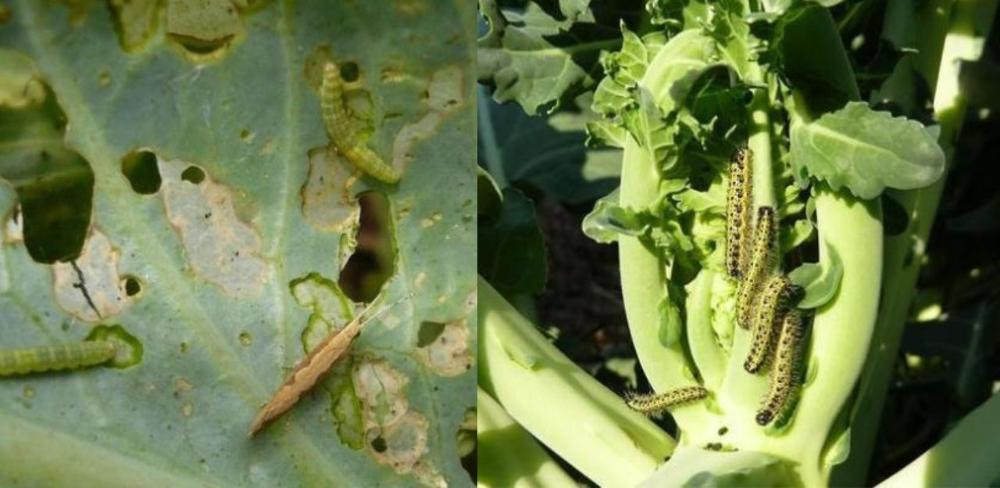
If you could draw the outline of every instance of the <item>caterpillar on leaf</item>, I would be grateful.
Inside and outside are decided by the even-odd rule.
[[[17,349],[0,350],[0,376],[11,376],[50,371],[54,371],[75,369],[102,364],[112,359],[115,355],[117,349],[115,343],[108,341],[86,341],[78,343]]]
[[[397,169],[383,161],[381,157],[359,140],[357,132],[350,119],[344,99],[344,81],[336,64],[329,61],[324,67],[322,82],[320,88],[320,100],[322,117],[332,144],[337,151],[354,166],[370,176],[385,183],[394,184],[398,182],[401,175]]]

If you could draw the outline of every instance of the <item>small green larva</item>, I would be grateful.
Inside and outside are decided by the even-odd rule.
[[[767,363],[770,356],[772,343],[778,324],[781,320],[789,301],[798,291],[798,287],[783,275],[773,275],[764,285],[755,305],[753,321],[753,336],[751,346],[744,364],[744,369],[749,373],[756,373]]]
[[[729,276],[736,278],[741,278],[745,272],[748,265],[748,242],[752,234],[751,211],[752,203],[751,199],[752,189],[752,168],[751,164],[752,154],[748,148],[740,147],[734,154],[730,165],[726,215],[726,265]]]
[[[792,391],[796,385],[796,377],[802,333],[802,318],[800,312],[795,309],[791,309],[783,316],[781,330],[775,355],[775,362],[770,375],[770,388],[763,405],[756,417],[758,425],[765,426],[769,423],[784,409]]]
[[[708,390],[699,386],[685,387],[669,391],[662,394],[650,393],[652,394],[640,394],[629,392],[626,397],[626,404],[633,410],[649,415],[655,415],[669,408],[701,399],[705,398],[708,394]]]
[[[758,207],[749,264],[738,289],[737,306],[737,324],[744,329],[751,328],[752,311],[755,297],[766,278],[774,266],[777,240],[777,226],[774,208],[769,206]]]
[[[400,177],[399,171],[383,161],[377,154],[358,140],[358,135],[350,119],[344,100],[343,80],[339,69],[335,63],[329,62],[325,65],[320,90],[321,111],[331,142],[336,150],[353,165],[372,177],[386,183],[393,184],[399,181]]]
[[[114,342],[106,341],[85,341],[80,343],[9,350],[0,350],[0,376],[7,376],[20,375],[39,372],[75,369],[102,364],[115,357],[117,347]]]

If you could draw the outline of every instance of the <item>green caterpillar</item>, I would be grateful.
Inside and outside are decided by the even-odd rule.
[[[763,405],[756,417],[757,423],[762,426],[769,424],[782,409],[784,409],[792,391],[796,385],[796,376],[802,333],[802,318],[800,312],[795,309],[791,309],[783,317],[781,330],[775,354],[775,363],[770,376],[770,388]]]
[[[754,320],[752,343],[744,365],[745,370],[749,373],[756,373],[766,364],[770,354],[773,337],[777,322],[785,315],[789,315],[783,313],[789,302],[798,292],[799,288],[783,275],[775,275],[770,278],[764,286],[756,304]]]
[[[626,403],[631,409],[649,415],[654,415],[666,409],[679,405],[695,401],[707,397],[709,391],[704,388],[699,386],[685,387],[669,391],[662,394],[638,394],[630,392],[627,394]]]
[[[751,316],[755,297],[774,265],[776,250],[777,225],[774,208],[769,206],[763,206],[757,209],[756,223],[754,228],[752,249],[749,264],[738,291],[737,304],[737,324],[744,329],[749,329],[751,325]]]
[[[752,174],[751,159],[753,154],[747,147],[741,147],[734,153],[730,166],[729,180],[727,197],[726,224],[726,265],[729,276],[737,279],[743,277],[749,260],[747,244],[752,232],[751,212]]]
[[[332,144],[337,151],[354,166],[372,177],[385,183],[394,184],[399,181],[401,175],[398,170],[386,163],[373,151],[358,140],[358,135],[349,117],[344,100],[343,80],[339,69],[335,63],[329,62],[324,67],[323,77],[320,89],[320,100],[322,117]]]
[[[10,376],[49,371],[67,370],[102,364],[110,360],[116,355],[117,349],[115,343],[108,341],[85,341],[80,343],[9,350],[0,350],[0,376]]]

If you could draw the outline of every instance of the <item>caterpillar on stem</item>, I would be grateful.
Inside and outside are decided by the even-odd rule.
[[[756,373],[767,363],[772,347],[773,337],[779,321],[789,314],[783,313],[792,297],[798,293],[799,288],[783,275],[775,275],[768,279],[762,290],[755,307],[753,322],[753,336],[751,346],[744,364],[744,369],[749,373]]]
[[[738,290],[737,305],[737,324],[744,329],[749,329],[751,325],[751,316],[755,298],[760,288],[773,267],[776,251],[777,225],[774,208],[769,206],[761,206],[757,211],[756,222],[754,228],[750,261]]]
[[[792,391],[796,385],[796,373],[802,335],[802,317],[800,312],[793,308],[784,314],[779,338],[775,355],[775,363],[770,376],[770,388],[763,405],[756,417],[757,423],[762,426],[769,424],[785,407]]]
[[[736,278],[742,278],[748,266],[749,256],[747,245],[752,233],[751,211],[752,177],[752,169],[751,164],[752,152],[745,146],[737,149],[730,164],[726,216],[726,265],[729,276]]]
[[[320,100],[322,117],[332,144],[337,151],[354,166],[374,178],[385,183],[393,184],[399,181],[401,175],[397,169],[383,161],[379,155],[358,140],[358,134],[350,119],[344,99],[344,81],[336,64],[329,61],[324,67],[323,77],[320,89]]]
[[[37,347],[24,349],[0,350],[0,376],[11,376],[50,371],[68,370],[103,364],[115,356],[117,349],[115,343],[108,341],[85,341],[79,343]]]
[[[649,394],[639,394],[632,392],[626,393],[626,403],[631,409],[647,415],[655,415],[669,408],[705,398],[708,394],[708,389],[698,386],[680,388],[660,394],[653,393]]]

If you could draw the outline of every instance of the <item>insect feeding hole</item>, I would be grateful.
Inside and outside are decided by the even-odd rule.
[[[342,78],[345,82],[351,83],[357,81],[360,77],[360,69],[356,62],[344,62],[339,64],[340,73]]]

